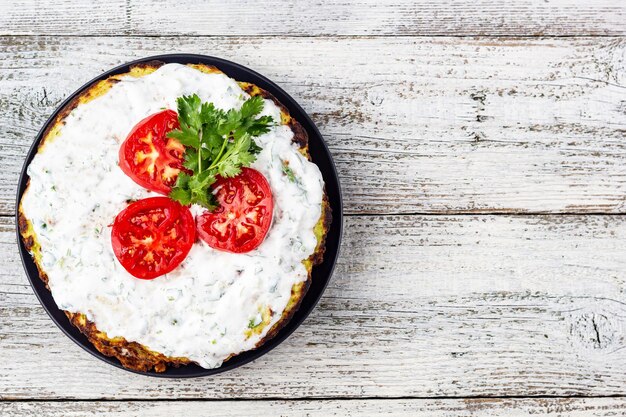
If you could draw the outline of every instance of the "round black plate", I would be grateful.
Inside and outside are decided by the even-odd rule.
[[[177,368],[169,367],[164,373],[148,372],[135,372],[146,375],[177,378],[205,376],[220,373],[243,365],[265,354],[285,340],[304,320],[316,305],[329,281],[338,255],[342,231],[342,202],[339,181],[331,155],[320,133],[310,118],[294,99],[267,78],[241,65],[225,60],[209,56],[188,54],[170,54],[148,57],[119,66],[106,72],[87,83],[64,101],[50,117],[40,131],[29,151],[20,176],[17,197],[17,207],[24,191],[28,178],[26,170],[37,151],[38,146],[46,129],[65,105],[91,85],[112,75],[129,72],[131,66],[156,60],[167,63],[214,65],[229,76],[239,81],[250,82],[270,92],[288,109],[290,113],[307,131],[309,138],[309,148],[312,159],[318,166],[322,173],[331,207],[333,219],[326,238],[326,250],[323,262],[313,268],[311,285],[298,310],[291,319],[274,338],[266,342],[258,349],[245,352],[230,359],[219,368],[208,369],[192,364]],[[23,264],[31,284],[41,303],[52,319],[66,335],[88,352],[111,365],[124,369],[118,360],[101,354],[78,329],[73,326],[63,312],[57,306],[52,296],[39,277],[35,263],[25,248],[18,230],[18,244]]]

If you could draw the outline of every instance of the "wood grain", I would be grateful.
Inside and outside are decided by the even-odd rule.
[[[0,39],[0,158],[3,174],[0,179],[0,214],[13,213],[15,186],[27,149],[48,116],[65,97],[90,78],[124,61],[170,51],[184,51],[223,56],[258,70],[284,87],[312,116],[325,137],[336,160],[344,192],[347,214],[399,213],[516,212],[624,213],[626,189],[625,150],[626,128],[626,42],[623,38],[529,39],[409,38],[137,38],[5,37]]]
[[[485,417],[503,415],[509,417],[544,416],[597,417],[624,415],[626,411],[626,401],[622,398],[599,398],[597,399],[480,399],[426,400],[409,399],[375,400],[355,400],[339,401],[335,400],[307,401],[232,401],[209,402],[207,401],[161,402],[34,402],[0,403],[0,414],[18,417],[37,417],[44,415],[51,417],[69,417],[88,416],[111,417],[135,416],[168,417],[175,415],[209,415],[213,417],[240,416],[265,416],[276,415],[296,417],[348,417],[355,416],[364,417],[387,416],[442,417]]]
[[[319,306],[292,337],[269,354],[242,368],[208,379],[172,381],[129,374],[94,359],[65,337],[42,310],[26,281],[15,248],[12,219],[0,218],[0,316],[0,357],[4,358],[0,374],[0,397],[6,400],[36,398],[43,399],[195,399],[414,397],[521,396],[590,396],[623,395],[626,384],[626,257],[626,216],[462,216],[357,216],[347,218],[343,252],[336,272]]]
[[[85,35],[98,33],[118,35],[128,31],[128,24],[125,0],[108,0],[104,2],[96,2],[89,0],[64,0],[54,1],[26,0],[2,0],[0,4],[0,34],[48,34]]]
[[[319,2],[296,2],[284,0],[249,1],[245,0],[199,2],[195,0],[118,0],[96,3],[86,0],[61,0],[53,2],[44,2],[33,0],[8,0],[0,3],[0,34],[113,35],[273,35],[449,35],[459,36],[474,35],[522,36],[621,35],[625,34],[626,5],[618,0],[523,0],[514,2],[506,0],[444,0],[440,1],[424,0],[334,0]]]

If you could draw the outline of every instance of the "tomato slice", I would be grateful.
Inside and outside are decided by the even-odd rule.
[[[268,182],[260,172],[250,168],[242,168],[241,174],[233,178],[218,178],[213,187],[219,207],[212,212],[206,212],[196,218],[198,236],[213,248],[235,253],[249,252],[259,246],[264,239],[270,227],[273,213],[273,203],[271,190]]]
[[[179,127],[177,113],[172,110],[165,110],[149,116],[140,121],[131,131],[126,139],[121,145],[119,153],[119,163],[121,170],[138,184],[150,190],[167,195],[176,181],[178,174],[182,168],[183,157],[185,150],[184,146],[175,139],[165,136],[168,132]]]
[[[195,240],[195,225],[193,216],[188,208],[166,197],[153,197],[137,201],[131,204],[118,214],[113,224],[111,235],[113,251],[124,268],[133,276],[143,279],[152,279],[171,271],[183,261],[189,252]]]

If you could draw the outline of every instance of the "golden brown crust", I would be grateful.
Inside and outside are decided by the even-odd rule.
[[[110,338],[103,332],[99,331],[94,323],[88,320],[84,314],[67,312],[69,311],[64,311],[72,324],[79,329],[100,352],[107,356],[112,356],[117,358],[124,367],[138,371],[146,372],[152,369],[157,372],[162,372],[166,370],[168,365],[176,367],[190,363],[190,359],[184,358],[169,357],[157,352],[151,351],[139,343],[133,342],[129,342],[122,337]]]
[[[94,323],[88,320],[84,314],[64,311],[72,324],[79,329],[102,354],[117,358],[124,367],[138,371],[147,371],[164,372],[168,366],[176,367],[190,363],[189,358],[169,357],[151,350],[137,342],[130,342],[122,337],[109,338],[104,332],[99,331]],[[299,307],[311,283],[311,273],[313,266],[321,262],[324,254],[326,233],[330,225],[332,216],[326,193],[323,194],[322,214],[314,230],[318,241],[317,247],[312,255],[303,262],[308,272],[308,280],[293,285],[290,299],[278,322],[273,325],[264,338],[256,344],[256,349],[275,336],[291,319]],[[69,113],[78,106],[104,94],[123,77],[130,76],[139,77],[153,72],[164,64],[158,60],[133,66],[128,73],[112,76],[91,86],[68,103],[60,112],[44,133],[38,149],[40,152],[48,141],[54,140]],[[293,142],[298,145],[300,152],[310,160],[308,149],[308,136],[305,130],[296,120],[291,117],[286,107],[268,92],[252,84],[239,82],[242,89],[252,96],[260,95],[267,99],[271,99],[281,110],[281,122],[290,126],[294,134]],[[32,225],[24,214],[20,202],[18,221],[19,229],[26,249],[32,254],[40,276],[47,288],[48,278],[41,265],[41,253]],[[216,67],[201,64],[190,64],[189,66],[206,73],[221,73]],[[269,309],[263,314],[264,322],[269,322],[274,313]],[[262,332],[263,326],[253,329],[255,333]],[[236,355],[231,355],[227,360]]]
[[[40,278],[44,283],[48,289],[48,277],[41,265],[37,255],[39,254],[40,247],[36,240],[32,226],[23,213],[20,205],[18,220],[18,226],[22,240],[26,249],[29,253],[33,254],[36,267]]]

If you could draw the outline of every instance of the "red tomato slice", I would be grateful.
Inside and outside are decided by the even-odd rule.
[[[120,147],[119,156],[119,163],[121,170],[138,184],[150,190],[167,195],[176,181],[178,174],[182,168],[183,157],[185,150],[184,146],[174,139],[166,137],[167,133],[179,127],[177,113],[171,110],[165,110],[144,118],[132,129],[127,138]]]
[[[272,195],[269,184],[261,173],[251,168],[242,168],[241,174],[233,178],[223,178],[219,177],[213,186],[220,206],[212,212],[206,212],[196,218],[198,236],[213,248],[235,253],[249,252],[259,246],[264,239],[268,231],[272,220],[273,210],[273,204]]]
[[[193,217],[189,209],[166,197],[152,197],[135,202],[131,204],[118,214],[113,224],[111,235],[113,251],[124,268],[135,277],[143,279],[152,279],[171,271],[183,261],[189,252],[195,240],[195,226]]]

